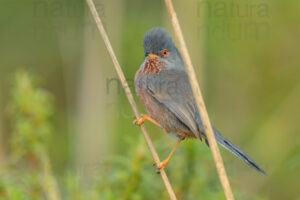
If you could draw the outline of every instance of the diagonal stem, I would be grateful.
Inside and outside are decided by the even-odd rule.
[[[97,11],[93,2],[93,0],[86,0],[87,3],[90,9],[92,15],[97,25],[99,31],[110,55],[119,78],[129,102],[131,106],[136,118],[139,119],[140,117],[140,113],[137,107],[132,94],[129,87],[119,63],[114,52],[110,42]],[[147,131],[146,130],[144,125],[143,124],[140,126],[145,139],[153,158],[157,166],[159,166],[160,162],[160,160]],[[176,200],[176,197],[171,185],[166,174],[163,168],[160,172],[161,177],[163,181],[169,196],[171,200]]]
[[[225,169],[223,161],[219,150],[216,141],[207,112],[202,95],[195,73],[190,56],[187,49],[186,45],[180,25],[175,11],[171,0],[164,0],[167,7],[176,37],[179,42],[180,51],[182,55],[189,78],[191,85],[196,101],[203,124],[211,149],[212,153],[216,166],[219,176],[226,198],[226,199],[230,200],[234,199],[233,195],[227,175]]]

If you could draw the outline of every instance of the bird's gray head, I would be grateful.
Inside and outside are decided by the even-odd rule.
[[[168,33],[164,28],[151,28],[145,35],[143,40],[143,44],[145,56],[146,59],[157,57],[161,60],[167,62],[176,64],[178,63],[182,64],[182,60],[180,55],[171,37]]]

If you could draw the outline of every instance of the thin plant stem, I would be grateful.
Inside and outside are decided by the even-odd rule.
[[[134,113],[136,118],[139,119],[140,117],[140,113],[135,102],[132,94],[129,87],[119,63],[112,47],[101,20],[98,14],[94,4],[92,0],[86,0],[87,3],[90,9],[92,15],[95,21],[101,36],[104,41],[106,47],[113,62],[114,66],[124,90],[130,104]],[[156,166],[159,166],[160,162],[159,156],[158,155],[154,147],[151,139],[143,124],[140,126],[149,149],[156,164]],[[168,194],[171,200],[176,200],[176,197],[171,185],[165,172],[163,169],[160,169],[160,174]]]
[[[183,58],[188,76],[189,76],[190,83],[193,91],[200,114],[203,124],[210,146],[219,176],[225,195],[227,200],[233,200],[234,198],[226,172],[222,158],[218,147],[216,141],[212,128],[206,108],[204,102],[201,91],[199,86],[194,68],[188,51],[178,19],[171,0],[165,0],[166,7],[167,7],[176,37],[179,43],[179,48]]]
[[[46,194],[46,195],[49,200],[61,200],[60,195],[57,187],[57,183],[53,176],[51,170],[52,172],[51,167],[49,159],[47,155],[46,155],[42,157],[42,163],[43,173],[42,177],[43,177],[42,185]]]

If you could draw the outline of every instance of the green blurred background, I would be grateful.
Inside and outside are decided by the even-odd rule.
[[[162,182],[152,166],[152,159],[138,127],[132,127],[133,114],[94,22],[84,1],[74,0],[0,0],[0,7],[0,199],[169,199]],[[183,1],[175,0],[174,4],[197,74],[211,120],[225,136],[244,150],[268,172],[267,177],[259,174],[225,150],[221,151],[228,174],[236,199],[299,199],[300,157],[299,119],[300,107],[300,47],[300,3],[288,1],[246,0],[234,1],[214,0],[198,0]],[[159,26],[165,27],[174,36],[168,15],[163,1],[129,0],[125,1],[95,0],[96,7],[102,19],[114,49],[132,90],[134,74],[143,60],[142,37],[148,29]],[[209,149],[198,140],[186,140],[181,144],[166,169],[178,199],[225,199]],[[161,159],[167,156],[175,141],[152,124],[146,123]],[[137,97],[140,109],[144,112]]]

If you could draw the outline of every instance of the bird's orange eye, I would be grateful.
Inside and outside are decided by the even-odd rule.
[[[168,53],[167,49],[163,49],[161,52],[163,56],[167,56],[168,54]]]

